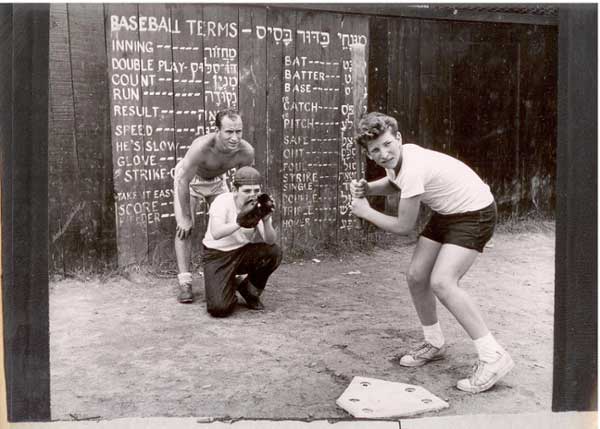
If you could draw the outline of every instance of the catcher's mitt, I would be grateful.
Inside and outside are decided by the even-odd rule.
[[[255,228],[258,222],[271,213],[274,207],[274,202],[266,193],[262,193],[255,197],[248,198],[240,210],[237,216],[237,222],[241,227],[248,228]]]
[[[259,213],[260,218],[262,219],[272,213],[275,205],[274,202],[269,195],[265,193],[260,193],[257,198],[257,202]]]

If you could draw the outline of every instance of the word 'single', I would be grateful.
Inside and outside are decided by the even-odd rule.
[[[449,404],[420,386],[363,377],[354,377],[349,386],[337,400],[336,404],[356,418],[396,418],[410,416],[425,412],[436,411],[449,407]]]

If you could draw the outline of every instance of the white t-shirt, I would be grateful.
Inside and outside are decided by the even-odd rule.
[[[468,212],[478,210],[489,206],[494,200],[493,196],[488,185],[484,183],[474,171],[460,160],[439,152],[423,148],[414,144],[404,144],[402,151],[402,165],[397,178],[393,169],[386,169],[389,180],[401,190],[401,198],[403,199],[421,195],[421,201],[434,211],[443,215]]]
[[[229,251],[237,249],[249,243],[264,242],[264,225],[262,219],[258,224],[256,228],[242,228],[227,236],[217,240],[213,238],[211,230],[213,219],[217,218],[226,223],[235,223],[237,218],[238,211],[235,204],[233,193],[229,192],[218,195],[212,203],[209,210],[209,222],[203,240],[203,244],[208,248],[223,251]]]

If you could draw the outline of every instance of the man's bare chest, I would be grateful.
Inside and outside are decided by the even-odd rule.
[[[212,153],[208,153],[201,158],[197,166],[197,174],[202,177],[209,178],[220,175],[240,164],[241,155],[239,154],[220,156]]]

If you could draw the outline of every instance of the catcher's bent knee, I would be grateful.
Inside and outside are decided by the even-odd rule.
[[[267,246],[263,251],[263,256],[268,262],[264,265],[272,267],[275,269],[280,265],[283,257],[283,253],[280,247],[276,243],[271,245],[264,245]]]
[[[235,307],[237,301],[231,304],[227,305],[222,304],[210,306],[209,308],[207,305],[207,310],[210,315],[214,317],[226,317],[233,313],[233,311]]]
[[[273,258],[277,263],[277,265],[279,265],[282,259],[283,255],[283,253],[280,247],[276,244],[271,244],[269,248],[269,256],[273,257]]]

